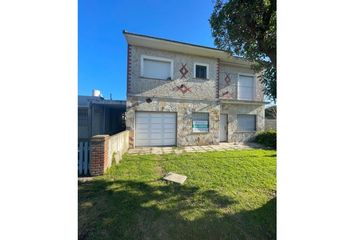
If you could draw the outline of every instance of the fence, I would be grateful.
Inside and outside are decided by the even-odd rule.
[[[111,136],[105,135],[98,135],[94,136],[88,141],[79,141],[78,148],[78,172],[79,176],[86,176],[90,175],[95,176],[103,174],[107,168],[111,167],[113,163],[117,163],[121,160],[124,153],[128,151],[129,145],[129,131],[124,131],[117,134]]]
[[[90,160],[90,143],[87,141],[79,141],[78,146],[78,175],[81,176],[86,176],[90,174],[89,166]]]
[[[276,130],[276,119],[265,119],[265,130]]]
[[[117,134],[110,136],[108,140],[108,167],[111,167],[112,163],[117,163],[121,160],[124,153],[128,151],[129,145],[129,131],[126,130]]]

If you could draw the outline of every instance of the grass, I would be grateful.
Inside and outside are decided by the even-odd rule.
[[[79,239],[227,239],[275,239],[276,225],[276,150],[235,150],[233,151],[214,152],[155,155],[125,155],[119,165],[112,167],[103,177],[97,177],[94,181],[79,184]],[[188,176],[184,186],[161,181],[161,176],[170,171]]]

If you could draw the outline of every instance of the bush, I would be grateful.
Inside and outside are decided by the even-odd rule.
[[[261,132],[257,134],[255,138],[255,142],[262,144],[268,147],[275,148],[276,148],[276,132],[274,131],[264,131],[266,132]]]

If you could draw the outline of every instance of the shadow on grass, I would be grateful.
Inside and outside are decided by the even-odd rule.
[[[240,203],[233,198],[224,196],[213,190],[203,191],[196,187],[171,184],[164,184],[160,182],[117,181],[97,180],[79,184],[79,239],[275,239],[275,219],[276,199],[274,198],[261,207],[251,211],[241,211],[236,214],[230,214],[228,209]]]

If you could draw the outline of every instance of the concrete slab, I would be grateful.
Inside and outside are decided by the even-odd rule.
[[[173,182],[181,184],[183,184],[187,178],[186,176],[178,174],[171,172],[167,173],[163,178],[164,180]]]
[[[183,150],[175,150],[175,154],[177,154],[178,155],[183,153]]]
[[[224,142],[216,145],[194,146],[188,146],[177,148],[177,149],[173,147],[138,147],[135,149],[129,149],[128,153],[131,154],[169,154],[173,153],[180,154],[184,152],[190,153],[197,152],[221,151],[243,149],[262,148],[262,145],[259,145],[252,143],[243,144],[239,143],[230,143]]]

